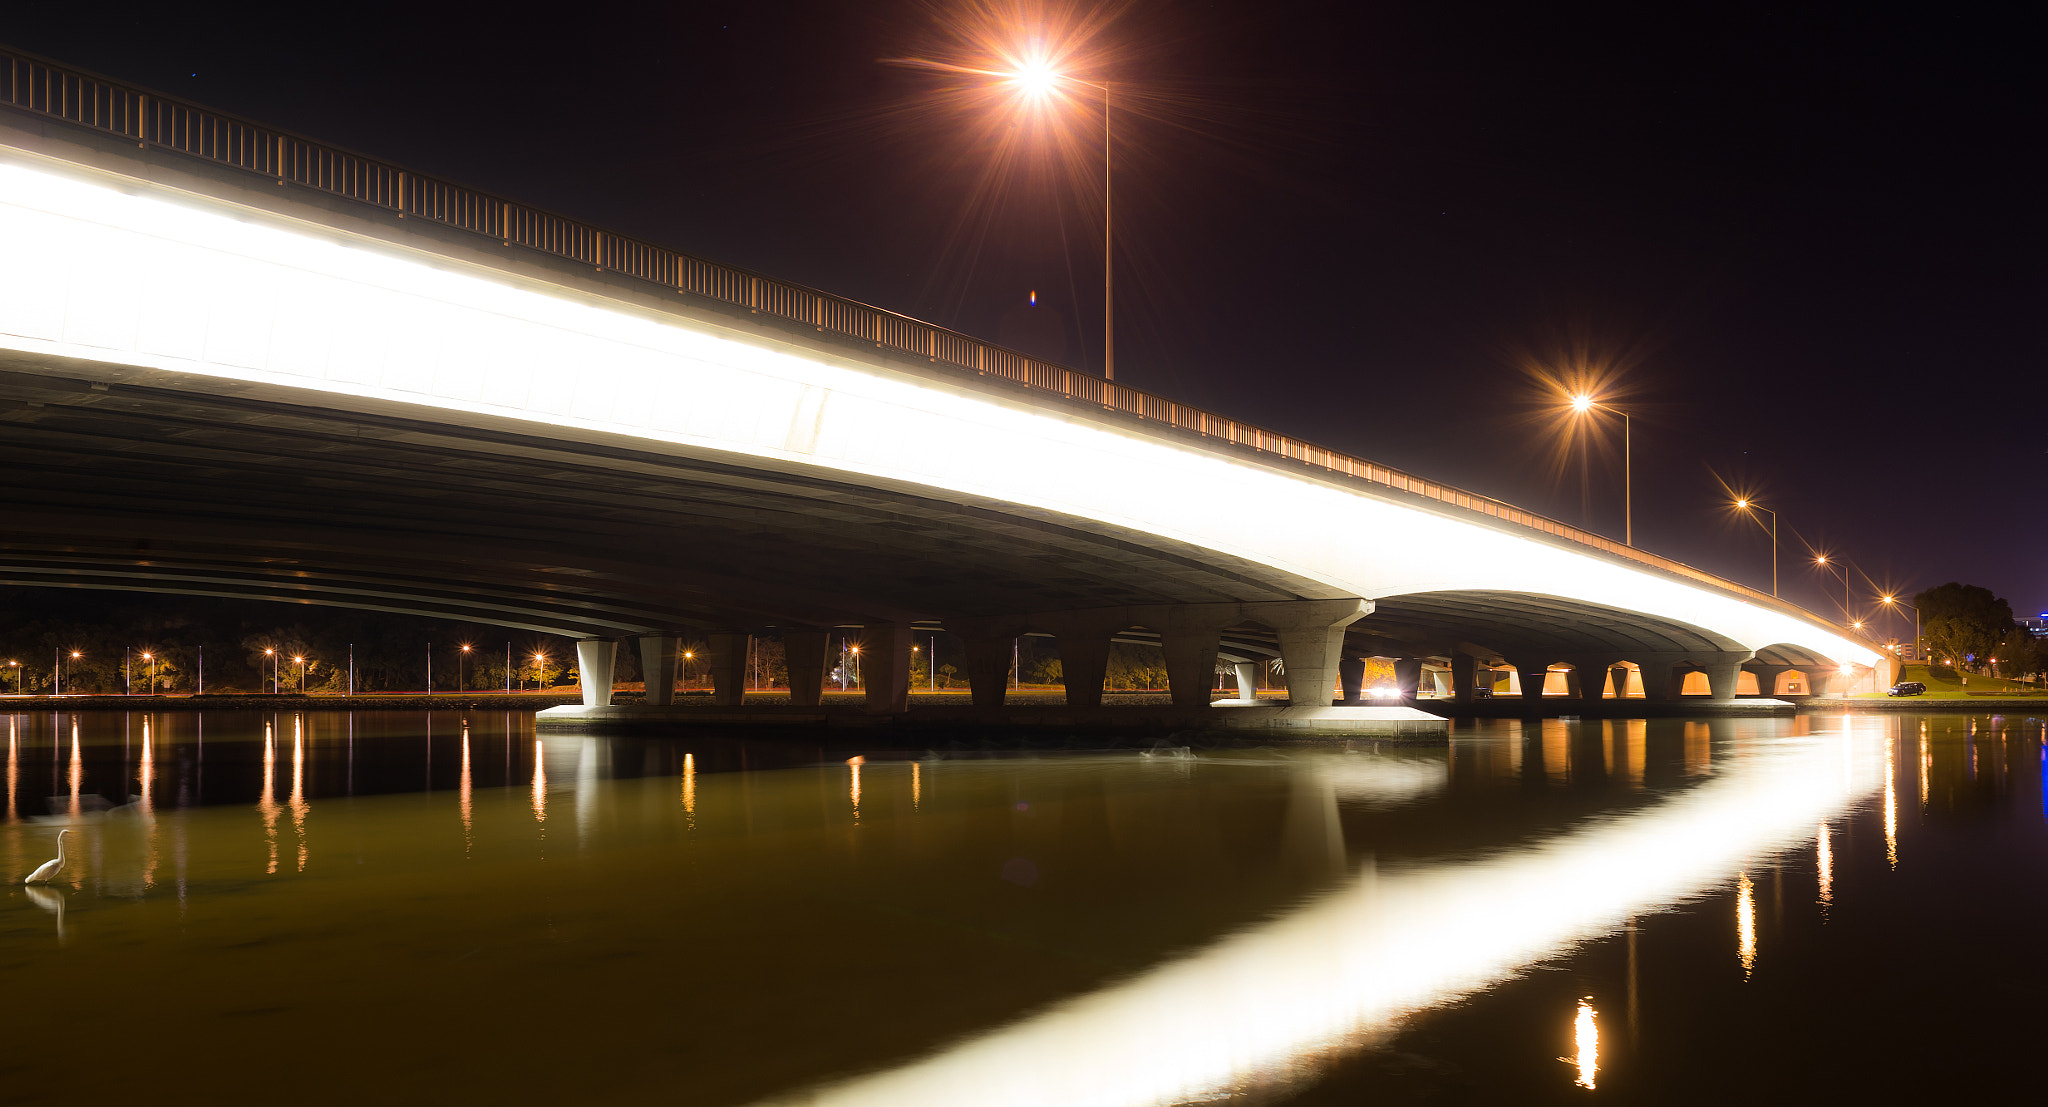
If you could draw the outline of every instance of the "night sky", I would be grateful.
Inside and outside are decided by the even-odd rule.
[[[1839,611],[1841,584],[1810,570],[1809,543],[1849,556],[1877,581],[1909,592],[1953,579],[1989,586],[2025,615],[2048,609],[2043,500],[2043,107],[2035,31],[2024,7],[1733,4],[1173,3],[1031,8],[876,0],[787,5],[324,6],[281,23],[278,5],[27,5],[0,19],[0,41],[715,258],[925,318],[1094,372],[1101,368],[1100,130],[1090,101],[1030,123],[1004,97],[902,59],[967,62],[998,16],[1057,48],[1080,25],[1075,74],[1117,83],[1118,380],[1621,536],[1619,425],[1611,422],[1585,477],[1561,447],[1548,375],[1589,371],[1635,419],[1637,544],[1761,588],[1770,586],[1768,537],[1727,510],[1724,482],[1781,511],[1784,593],[1823,614]]]

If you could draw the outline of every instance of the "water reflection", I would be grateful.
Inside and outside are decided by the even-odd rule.
[[[1825,822],[1820,825],[1817,836],[1816,859],[1818,882],[1818,897],[1817,902],[1824,910],[1832,904],[1833,861],[1831,846],[1831,834],[1829,825]]]
[[[1752,976],[1757,952],[1757,939],[1754,894],[1754,888],[1746,872],[1738,875],[1738,890],[1736,906],[1738,949],[1738,954],[1745,980]]]
[[[531,803],[535,821],[544,827],[546,815],[547,781],[545,766],[545,748],[542,739],[536,738],[534,745],[534,768],[531,789]]]
[[[1594,1009],[1588,999],[1581,999],[1578,1004],[1574,1024],[1575,1057],[1571,1060],[1577,1070],[1575,1085],[1591,1090],[1596,1088],[1599,1051],[1599,1033]]]
[[[689,1069],[692,1101],[903,1105],[1003,1102],[1153,1104],[1250,1094],[1266,1103],[1412,1025],[1548,979],[1559,983],[1520,1023],[1488,1023],[1487,1050],[1524,1053],[1529,1079],[1627,1098],[1653,1066],[1702,1063],[1661,1019],[1683,1007],[1689,1035],[1708,1033],[1698,977],[1762,1003],[1827,958],[1787,957],[1817,913],[1798,890],[1813,878],[1831,943],[1894,912],[1906,882],[1944,868],[1937,836],[1976,824],[2007,793],[2035,833],[2041,728],[2033,721],[1849,719],[1462,724],[1448,749],[1305,745],[1146,757],[1131,751],[908,750],[715,736],[679,740],[536,735],[525,718],[482,715],[429,730],[422,715],[137,715],[138,748],[126,748],[119,715],[15,716],[9,728],[10,807],[30,822],[0,830],[0,861],[14,881],[41,859],[38,818],[77,826],[78,865],[59,886],[13,898],[14,982],[26,995],[106,995],[123,986],[198,998],[189,1026],[157,1027],[81,999],[55,1022],[154,1035],[166,1051],[205,1048],[276,1004],[275,981],[290,966],[292,1018],[336,1058],[383,1050],[375,1080],[409,1080],[425,1097],[584,1101],[673,1095],[676,1065]],[[545,1089],[447,1060],[471,1048],[674,1057],[671,1067],[606,1066]],[[156,1077],[17,1015],[9,1036],[72,1067],[101,1062],[124,1091]],[[1897,768],[1919,750],[1923,817],[1898,825]],[[363,1024],[363,990],[401,986],[408,1002],[377,1010],[375,1041]],[[374,1097],[368,1073],[338,1077],[331,1099]],[[569,994],[594,1012],[574,1027],[555,1017]],[[1678,960],[1712,969],[1676,986],[1666,968]],[[138,785],[127,815],[93,813]],[[1741,977],[1726,972],[1731,908]],[[1763,940],[1775,951],[1768,980],[1754,979]],[[281,865],[285,830],[296,834],[298,864]],[[365,977],[366,952],[401,968]],[[323,864],[308,859],[317,822]]]
[[[1896,771],[1894,745],[1888,741],[1884,747],[1884,825],[1888,862],[1895,870],[1898,863],[1897,826]],[[1974,765],[1971,772],[1974,777]]]
[[[1817,822],[1875,783],[1870,743],[1831,736],[1750,749],[1720,776],[1647,809],[1490,857],[1363,873],[1293,912],[1108,988],[909,1065],[777,1102],[905,1107],[973,1102],[998,1087],[1010,1102],[1120,1105],[1172,1103],[1244,1088],[1263,1074],[1287,1071],[1309,1058],[1365,1040],[1410,1012],[1486,987],[1575,942],[1618,929],[1630,915],[1710,888],[1742,860],[1802,839]],[[1755,954],[1753,906],[1746,874],[1742,884],[1745,970]],[[1689,772],[1699,737],[1689,725],[1685,737]],[[1852,761],[1848,791],[1841,787],[1840,761]]]

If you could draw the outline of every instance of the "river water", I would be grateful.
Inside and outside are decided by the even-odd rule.
[[[2035,935],[2048,905],[2042,721],[2020,717],[1807,715],[1784,720],[1461,722],[1446,747],[1347,744],[1021,751],[962,741],[902,750],[873,735],[814,738],[536,736],[530,714],[233,712],[0,715],[7,743],[0,944],[5,1102],[143,1098],[188,1101],[929,1105],[992,1104],[1727,1102],[1969,1100],[2031,1083],[2047,969]],[[66,827],[66,864],[53,884],[23,887]]]

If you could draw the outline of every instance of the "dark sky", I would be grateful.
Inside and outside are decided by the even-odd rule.
[[[1729,517],[1722,480],[1781,510],[1785,593],[1824,613],[1839,610],[1840,583],[1823,593],[1801,538],[1850,556],[1875,579],[1910,591],[1954,578],[1991,587],[2024,614],[2048,609],[2043,496],[2044,111],[2034,31],[2024,7],[1736,4],[1157,3],[1038,9],[1045,36],[1093,20],[1079,72],[1127,88],[1117,147],[1118,380],[1578,522],[1621,535],[1619,440],[1593,459],[1584,491],[1576,460],[1563,465],[1536,371],[1585,364],[1610,376],[1607,397],[1635,412],[1636,539],[1642,547],[1768,588],[1769,539]],[[1101,367],[1099,139],[1093,114],[1063,117],[1075,158],[1045,158],[1051,134],[1009,125],[999,103],[964,104],[945,78],[887,59],[948,57],[987,6],[879,0],[795,4],[329,5],[281,23],[278,5],[31,5],[8,12],[0,37],[13,45],[504,193],[683,249],[913,314],[1095,371]]]

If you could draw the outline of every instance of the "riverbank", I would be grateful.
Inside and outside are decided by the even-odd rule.
[[[126,695],[0,696],[0,712],[147,711],[342,711],[479,709],[484,710],[536,711],[563,704],[580,703],[580,696],[573,689],[568,692],[395,694],[347,696],[278,694],[174,695]]]

